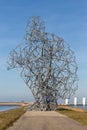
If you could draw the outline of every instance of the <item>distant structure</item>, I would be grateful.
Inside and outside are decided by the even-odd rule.
[[[78,101],[77,97],[74,97],[74,106],[78,105],[82,105],[85,106],[86,104],[86,98],[84,96],[82,99],[82,103],[80,103],[82,104],[78,103]],[[65,100],[65,105],[71,105],[69,103],[69,99],[67,97]]]
[[[86,98],[84,97],[83,96],[82,101],[83,106],[87,105],[86,104]]]
[[[76,107],[77,103],[77,97],[75,97],[74,100],[74,104]]]
[[[69,105],[69,99],[65,99],[65,105]]]

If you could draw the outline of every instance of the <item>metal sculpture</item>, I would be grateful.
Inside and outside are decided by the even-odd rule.
[[[69,47],[70,46],[66,45],[63,39],[53,34],[46,32],[45,31],[45,27],[44,23],[41,18],[42,17],[32,17],[29,22],[26,29],[25,43],[23,44],[21,44],[14,49],[12,51],[9,56],[8,65],[8,69],[19,68],[21,69],[21,75],[24,80],[26,84],[30,89],[31,90],[36,102],[35,103],[30,109],[41,110],[52,110],[56,109],[57,104],[57,100],[60,98],[69,98],[77,89],[77,66],[74,53]]]

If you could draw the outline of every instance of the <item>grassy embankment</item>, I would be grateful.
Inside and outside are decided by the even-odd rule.
[[[73,110],[69,110],[62,108],[61,108],[56,111],[61,112],[59,113],[63,114],[79,122],[83,125],[87,125],[87,112],[78,112]]]
[[[0,130],[4,130],[8,127],[14,124],[12,123],[17,120],[25,111],[24,107],[20,107],[22,108],[19,108],[7,111],[3,112],[0,112]]]

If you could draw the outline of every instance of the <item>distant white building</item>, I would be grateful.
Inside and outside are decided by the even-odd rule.
[[[65,105],[68,105],[69,103],[69,99],[65,99]]]
[[[74,97],[74,104],[76,107],[77,103],[77,97]]]
[[[83,96],[82,101],[83,106],[87,105],[86,104],[86,98],[84,97]]]

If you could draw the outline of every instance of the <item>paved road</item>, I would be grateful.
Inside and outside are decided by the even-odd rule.
[[[27,111],[20,119],[15,122],[13,126],[7,129],[8,130],[87,130],[87,127],[83,126],[82,126],[77,122],[59,113],[52,111],[48,112],[50,111],[41,111],[43,112],[37,111]]]

